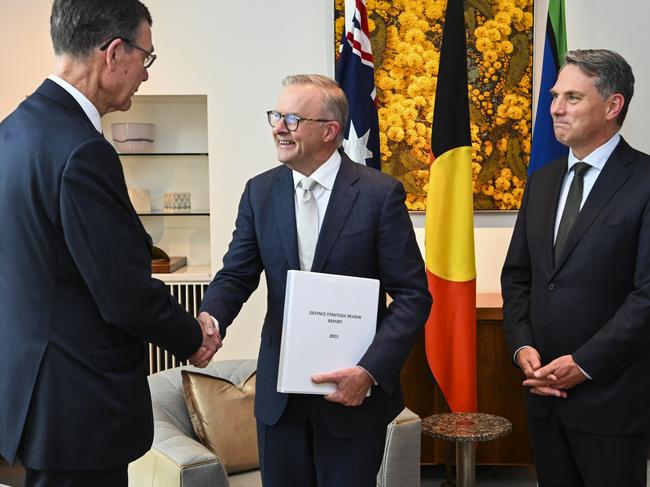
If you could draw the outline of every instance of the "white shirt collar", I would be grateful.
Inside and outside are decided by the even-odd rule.
[[[581,160],[574,155],[572,150],[569,151],[568,162],[568,170],[570,171],[574,164],[580,161],[586,162],[591,166],[596,168],[601,171],[621,139],[620,133],[617,133],[610,138],[607,142],[596,149],[583,159]]]
[[[316,181],[321,186],[329,191],[331,191],[333,187],[338,171],[340,167],[342,158],[338,151],[334,151],[330,158],[311,174],[310,178]],[[298,184],[305,176],[297,171],[292,170],[293,175],[294,189],[296,188]]]
[[[90,102],[86,96],[82,94],[79,90],[65,80],[55,75],[51,75],[47,77],[49,79],[57,84],[71,95],[75,99],[98,132],[102,134],[101,118],[97,108]]]

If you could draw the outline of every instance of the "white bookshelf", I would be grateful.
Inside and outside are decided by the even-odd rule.
[[[207,108],[207,95],[135,95],[131,108],[126,112],[114,112],[103,117],[103,130],[107,140],[112,143],[111,123],[140,122],[155,124],[154,142],[151,151],[146,153],[124,153],[120,154],[128,189],[146,189],[150,191],[152,212],[140,213],[141,221],[155,244],[171,256],[186,256],[188,265],[170,274],[155,274],[156,277],[168,283],[187,282],[209,282],[211,278],[210,253],[210,204]],[[192,211],[187,213],[164,213],[161,207],[164,192],[191,192]]]

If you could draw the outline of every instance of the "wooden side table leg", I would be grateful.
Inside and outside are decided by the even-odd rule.
[[[475,487],[475,442],[464,442],[456,441],[457,483],[458,487]]]

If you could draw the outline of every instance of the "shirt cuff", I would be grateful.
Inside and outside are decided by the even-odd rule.
[[[357,366],[357,367],[365,371],[372,380],[374,385],[377,386],[379,385],[373,376],[373,375],[369,373],[366,369],[358,365]]]
[[[220,332],[219,321],[218,323],[217,319],[210,315],[211,318],[217,331],[219,334],[220,336]]]
[[[519,365],[519,364],[516,359],[517,355],[522,349],[527,348],[532,348],[532,347],[528,345],[524,345],[516,350],[513,355],[513,361],[518,367]]]
[[[593,378],[581,367],[576,363],[576,365],[581,372],[590,380],[593,380]]]

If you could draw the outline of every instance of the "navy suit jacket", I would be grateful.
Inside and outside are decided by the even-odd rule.
[[[150,448],[153,427],[150,399],[145,370],[145,339],[161,346],[186,359],[201,343],[200,326],[168,293],[163,283],[151,278],[150,248],[145,231],[129,201],[120,160],[111,145],[98,133],[72,96],[48,79],[0,124],[0,341],[0,454],[12,463],[17,451],[24,465],[40,470],[94,470],[116,468],[136,459]]]
[[[429,313],[431,302],[422,258],[405,205],[405,194],[402,184],[378,171],[356,164],[343,153],[341,166],[334,184],[317,244],[311,271],[380,279],[380,296],[377,331],[374,341],[359,362],[379,383],[359,407],[347,407],[319,398],[318,405],[323,421],[332,433],[340,437],[368,434],[386,426],[399,412],[403,406],[399,377],[400,369]],[[219,321],[223,335],[259,282],[260,276],[264,270],[268,289],[266,317],[262,326],[255,408],[256,417],[265,424],[275,424],[284,411],[289,396],[276,391],[287,270],[299,269],[292,171],[286,166],[279,166],[248,181],[241,199],[233,238],[223,262],[223,267],[216,275],[205,295],[202,307]],[[393,298],[392,304],[386,306],[386,292]]]
[[[640,433],[648,428],[650,414],[650,157],[631,148],[622,138],[596,181],[569,235],[564,254],[557,264],[553,260],[554,226],[560,190],[567,167],[566,157],[535,171],[529,179],[502,274],[505,329],[512,354],[522,345],[531,345],[540,352],[543,365],[562,355],[571,354],[578,365],[594,377],[568,391],[567,400],[528,394],[530,413],[541,418],[548,414],[552,405],[571,428],[588,432],[608,434]]]

